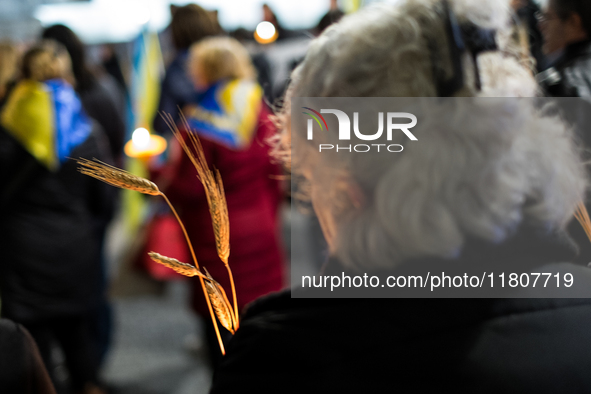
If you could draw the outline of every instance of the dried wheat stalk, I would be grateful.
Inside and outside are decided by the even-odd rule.
[[[149,252],[149,256],[155,261],[183,275],[191,277],[196,276],[202,277],[205,281],[205,286],[215,314],[222,325],[234,335],[236,325],[234,316],[232,312],[232,308],[222,287],[209,273],[204,267],[205,275],[192,265],[181,262],[176,259],[161,255],[155,252]]]
[[[96,159],[91,160],[80,158],[76,160],[80,166],[78,169],[81,173],[92,177],[119,188],[137,191],[141,193],[155,196],[162,194],[156,184],[148,180],[107,164]]]
[[[216,315],[221,324],[234,335],[236,325],[234,316],[232,312],[232,307],[228,300],[224,290],[220,284],[216,281],[213,278],[205,268],[206,275],[193,266],[182,262],[176,259],[161,255],[155,252],[149,252],[149,256],[155,261],[163,265],[168,267],[181,274],[189,277],[196,276],[202,277],[205,281],[206,290]]]
[[[207,278],[206,285],[207,292],[216,315],[221,324],[229,331],[234,334],[237,327],[236,320],[233,313],[231,304],[229,302],[222,286],[212,278],[206,268],[204,268],[205,273]]]
[[[173,119],[169,114],[165,116],[165,120],[179,141],[183,149],[187,154],[197,171],[199,179],[205,188],[207,200],[211,215],[214,232],[216,240],[216,249],[221,260],[227,265],[230,252],[229,237],[229,221],[223,185],[219,171],[210,171],[204,155],[202,146],[196,133],[192,131],[184,115],[181,113],[181,119],[186,130],[190,141],[194,149],[194,153],[189,147],[181,136],[180,132]]]
[[[174,270],[176,272],[182,275],[190,277],[199,276],[208,279],[205,275],[200,272],[197,268],[189,264],[181,262],[178,260],[173,258],[167,257],[155,252],[150,252],[148,253],[152,260]]]
[[[95,159],[91,160],[80,158],[76,160],[80,166],[78,170],[83,174],[93,177],[113,186],[136,191],[146,194],[163,197],[175,216],[182,230],[190,250],[197,271],[199,267],[192,245],[185,228],[178,214],[164,193],[159,190],[156,184],[148,180],[107,164]],[[203,276],[198,276],[200,281],[218,340],[222,354],[226,354],[223,344],[215,318],[215,315],[207,291]]]
[[[590,241],[591,241],[591,220],[588,213],[586,208],[583,202],[579,202],[579,203],[576,210],[574,215],[581,225]]]
[[[230,232],[229,219],[226,200],[221,176],[218,170],[210,171],[204,155],[202,146],[196,133],[192,132],[187,120],[181,112],[180,114],[183,125],[187,131],[188,136],[195,153],[192,151],[183,138],[174,120],[170,114],[162,114],[165,121],[177,139],[194,166],[197,170],[198,178],[202,183],[205,190],[211,217],[218,255],[227,269],[230,281],[233,298],[234,311],[233,311],[236,324],[238,324],[238,310],[235,286],[231,269],[228,262],[230,251],[230,247],[229,236]]]

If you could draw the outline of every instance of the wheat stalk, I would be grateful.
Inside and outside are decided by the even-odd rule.
[[[81,158],[76,160],[80,167],[78,169],[81,173],[92,177],[119,188],[137,191],[141,193],[155,196],[162,194],[156,184],[148,180],[107,164],[96,159],[92,160]]]
[[[232,306],[229,302],[223,287],[216,281],[210,275],[206,268],[203,268],[207,277],[206,288],[215,313],[223,327],[224,327],[233,334],[237,328],[237,321],[232,310]]]
[[[200,272],[197,268],[189,264],[181,262],[179,260],[161,255],[155,252],[150,252],[148,253],[152,260],[167,267],[172,269],[176,272],[180,274],[188,277],[199,276],[208,279],[205,275]]]
[[[227,212],[227,205],[223,188],[223,184],[218,170],[210,171],[205,157],[201,143],[196,133],[192,132],[187,120],[181,112],[180,115],[183,126],[187,131],[188,136],[195,153],[189,147],[181,136],[177,126],[174,122],[172,117],[168,115],[167,123],[181,144],[197,171],[199,179],[204,186],[212,220],[213,227],[216,240],[216,249],[221,260],[227,265],[230,252],[229,237],[229,220]]]
[[[189,264],[183,263],[176,259],[165,256],[155,252],[148,252],[149,256],[156,262],[174,270],[176,272],[189,277],[198,276],[205,279],[205,286],[214,311],[221,324],[234,335],[236,325],[234,316],[231,305],[228,300],[225,292],[222,286],[216,281],[213,278],[205,268],[205,275],[195,267]]]
[[[232,272],[228,262],[230,251],[230,247],[229,236],[230,232],[229,219],[226,200],[221,176],[218,170],[210,171],[204,154],[202,146],[196,133],[192,131],[182,112],[180,114],[183,125],[187,131],[188,136],[195,153],[192,151],[183,138],[174,120],[170,114],[162,114],[165,121],[177,139],[197,171],[198,177],[204,187],[210,213],[212,220],[212,225],[216,242],[216,249],[220,258],[226,267],[229,276],[233,298],[234,312],[234,318],[237,325],[239,324],[237,299]]]
[[[159,190],[156,184],[144,178],[137,176],[118,168],[111,166],[96,159],[92,160],[81,158],[76,160],[80,167],[78,169],[81,173],[97,179],[113,186],[155,196],[162,196],[170,208],[178,222],[182,230],[191,253],[197,271],[199,267],[193,247],[185,227],[173,206],[168,199],[166,195]],[[222,354],[226,354],[223,344],[216,321],[215,316],[206,288],[203,276],[198,275],[200,282],[206,301],[218,340]]]
[[[588,213],[586,208],[583,202],[579,202],[576,210],[574,215],[581,225],[590,241],[591,241],[591,220]]]

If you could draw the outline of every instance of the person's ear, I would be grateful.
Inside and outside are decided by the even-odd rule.
[[[335,190],[342,201],[338,205],[343,211],[351,209],[360,209],[365,206],[366,202],[365,194],[363,192],[361,188],[351,177],[347,172],[343,172],[342,174],[338,175],[334,185]]]
[[[571,13],[567,20],[568,23],[575,32],[580,32],[585,31],[583,25],[581,16],[577,13],[573,12],[574,13]]]

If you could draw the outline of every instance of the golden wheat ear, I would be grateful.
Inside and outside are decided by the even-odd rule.
[[[172,269],[176,272],[180,274],[188,277],[199,276],[209,281],[209,278],[203,274],[195,267],[189,264],[181,262],[179,260],[165,256],[155,252],[149,252],[148,254],[152,260],[167,267]]]
[[[219,256],[223,263],[228,267],[228,260],[230,252],[229,233],[230,233],[228,212],[227,211],[227,203],[225,197],[222,180],[218,170],[211,171],[208,166],[201,143],[196,133],[192,131],[188,122],[181,111],[180,116],[184,128],[188,131],[188,139],[193,148],[192,151],[183,138],[171,115],[167,113],[163,115],[164,119],[194,166],[198,174],[198,178],[204,187],[212,220],[213,228],[216,241],[216,248]]]
[[[85,175],[90,176],[113,186],[125,189],[137,191],[141,193],[156,196],[162,194],[156,184],[144,178],[137,176],[118,168],[109,165],[96,159],[91,160],[80,158],[76,160],[79,166],[78,171]]]
[[[579,202],[576,210],[574,215],[581,225],[590,241],[591,241],[591,220],[589,216],[588,212],[583,202]]]
[[[181,110],[180,114],[181,122],[187,131],[188,138],[193,148],[193,152],[183,138],[174,120],[170,114],[162,114],[165,121],[177,139],[179,143],[196,169],[198,178],[204,187],[212,221],[212,224],[216,242],[216,248],[218,255],[224,264],[228,272],[231,288],[234,308],[233,313],[235,321],[235,329],[238,328],[239,320],[236,291],[232,272],[229,264],[230,246],[230,229],[227,205],[222,179],[218,170],[211,171],[208,166],[201,143],[196,133],[192,131],[187,120]]]
[[[232,310],[232,307],[226,295],[224,290],[220,284],[212,278],[206,268],[203,268],[207,277],[205,284],[209,298],[215,313],[222,326],[233,334],[234,334],[237,327],[237,323]]]

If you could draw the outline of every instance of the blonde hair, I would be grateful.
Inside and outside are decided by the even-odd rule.
[[[62,78],[72,81],[71,61],[66,49],[63,45],[51,40],[44,40],[27,51],[23,58],[22,71],[23,77],[40,82],[56,78]]]
[[[200,72],[209,85],[224,79],[255,79],[256,73],[249,54],[242,44],[233,38],[223,37],[211,37],[203,40],[193,45],[190,49],[190,59],[189,61],[191,73]]]

